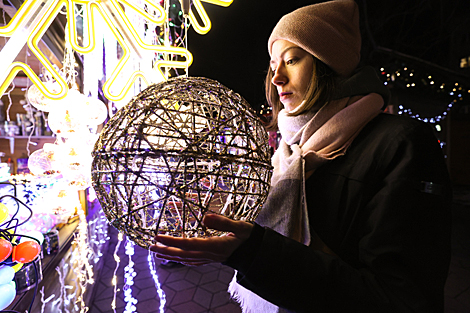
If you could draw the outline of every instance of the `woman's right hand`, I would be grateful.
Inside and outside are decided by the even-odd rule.
[[[224,216],[213,214],[206,214],[203,220],[204,225],[208,228],[229,233],[225,236],[204,238],[187,238],[159,235],[155,236],[156,244],[150,246],[150,250],[156,253],[157,257],[172,261],[195,266],[216,262],[220,263],[226,261],[231,254],[249,237],[254,226],[247,222],[239,221],[235,221]]]

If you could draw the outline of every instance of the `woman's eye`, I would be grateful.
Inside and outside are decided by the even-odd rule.
[[[295,63],[296,61],[296,59],[294,58],[290,59],[289,58],[286,62],[287,65],[290,65]]]

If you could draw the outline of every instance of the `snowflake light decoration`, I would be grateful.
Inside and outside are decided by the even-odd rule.
[[[103,129],[93,151],[92,178],[94,188],[106,216],[113,226],[126,234],[139,245],[146,248],[151,244],[156,233],[161,233],[185,237],[201,237],[222,235],[217,232],[207,230],[202,224],[202,219],[207,212],[221,214],[236,220],[254,221],[267,196],[271,174],[270,155],[267,133],[254,112],[240,95],[217,82],[206,78],[180,77],[149,86],[113,116]]]

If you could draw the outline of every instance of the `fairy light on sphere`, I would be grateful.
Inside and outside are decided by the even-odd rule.
[[[92,167],[92,183],[106,217],[114,227],[128,235],[130,239],[142,247],[148,248],[157,233],[183,237],[197,237],[218,236],[222,233],[206,229],[202,224],[202,219],[207,212],[217,213],[236,220],[251,221],[255,219],[267,196],[271,174],[270,155],[267,133],[255,113],[241,96],[216,81],[205,78],[179,77],[146,88],[110,119],[103,129],[94,147]]]

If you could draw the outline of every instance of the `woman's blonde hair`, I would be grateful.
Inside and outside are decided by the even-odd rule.
[[[305,105],[303,109],[292,115],[299,115],[312,109],[315,105],[318,109],[330,101],[331,101],[336,89],[337,74],[326,65],[315,57],[312,56],[314,61],[313,64],[313,74],[306,92],[305,99]],[[267,102],[272,107],[272,118],[270,122],[267,126],[267,130],[274,131],[278,129],[278,114],[284,107],[280,101],[276,86],[272,85],[273,72],[269,66],[265,82],[265,89]]]

